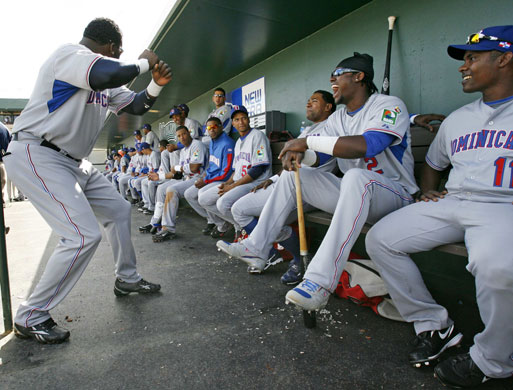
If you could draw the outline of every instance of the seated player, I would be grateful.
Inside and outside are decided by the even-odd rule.
[[[218,222],[210,235],[214,238],[220,238],[226,236],[231,229],[232,225],[236,223],[231,212],[232,205],[239,199],[251,191],[251,189],[271,176],[271,154],[269,141],[264,133],[258,130],[251,129],[247,109],[243,106],[234,106],[234,110],[231,116],[232,123],[239,133],[240,137],[235,144],[234,160],[233,167],[234,171],[231,177],[225,182],[201,192],[199,196],[199,204],[210,213],[219,217]]]
[[[424,285],[419,269],[407,254],[427,251],[444,244],[464,241],[469,254],[467,270],[475,277],[477,302],[484,329],[474,337],[474,342],[469,352],[447,358],[435,367],[435,374],[444,385],[461,388],[476,386],[491,378],[509,378],[513,374],[513,255],[507,244],[513,235],[513,194],[511,178],[513,149],[513,26],[489,27],[470,36],[466,45],[450,45],[447,50],[450,56],[463,62],[460,68],[464,93],[480,92],[483,97],[451,113],[442,124],[428,151],[421,181],[421,202],[408,206],[385,217],[370,230],[366,239],[367,251],[378,266],[390,294],[403,318],[413,324],[417,335],[416,346],[409,356],[410,364],[421,365],[432,362],[446,349],[459,343],[462,336],[456,329],[445,308],[436,303]],[[447,191],[438,192],[441,172],[452,166],[446,186]]]
[[[216,215],[208,212],[199,204],[198,198],[200,192],[206,191],[212,187],[217,186],[230,178],[233,172],[232,167],[235,141],[225,133],[223,131],[221,120],[216,117],[211,117],[206,124],[206,129],[211,139],[209,146],[209,163],[206,171],[206,175],[202,175],[196,180],[195,185],[186,190],[184,195],[187,201],[196,212],[207,220],[207,225],[202,231],[203,234],[210,235],[215,226],[215,222],[222,224],[223,221]]]

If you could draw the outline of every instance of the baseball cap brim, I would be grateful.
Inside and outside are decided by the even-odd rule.
[[[466,51],[490,51],[494,50],[504,52],[509,50],[498,47],[496,41],[484,40],[480,42],[475,44],[457,45],[450,45],[447,50],[450,57],[459,60],[464,60],[464,55]]]

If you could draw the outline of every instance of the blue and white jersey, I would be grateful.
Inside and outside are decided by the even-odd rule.
[[[414,159],[411,150],[411,142],[409,117],[406,106],[400,98],[375,93],[369,97],[364,106],[355,112],[348,112],[347,107],[337,110],[327,119],[323,135],[336,136],[353,136],[362,135],[368,131],[381,132],[392,135],[397,139],[382,152],[373,157],[367,158],[346,159],[338,158],[337,162],[340,170],[344,173],[353,168],[367,169],[382,174],[392,180],[397,181],[412,195],[418,190],[413,174]]]
[[[217,181],[218,182],[223,182],[228,180],[231,176],[233,172],[232,164],[233,164],[235,141],[224,132],[216,139],[212,140],[209,146],[209,163],[204,181],[207,184]]]
[[[480,99],[464,106],[450,114],[442,123],[438,132],[430,147],[426,156],[426,161],[433,169],[443,170],[452,165],[446,186],[448,193],[461,199],[490,203],[495,202],[512,203],[513,196],[513,100],[485,103]]]
[[[103,127],[108,110],[116,114],[133,101],[136,93],[124,87],[108,89],[101,91],[93,91],[89,83],[90,70],[96,62],[104,57],[79,44],[66,44],[57,49],[46,61],[41,68],[33,92],[27,105],[15,122],[13,132],[23,131],[51,142],[68,153],[75,158],[82,159],[90,154]]]
[[[265,134],[261,131],[252,129],[244,137],[240,137],[237,141],[235,147],[233,168],[235,172],[232,180],[237,181],[247,174],[251,167],[255,167],[261,165],[267,165],[266,170],[255,181],[260,182],[267,179],[271,176],[272,168],[271,163],[272,155],[269,141]]]

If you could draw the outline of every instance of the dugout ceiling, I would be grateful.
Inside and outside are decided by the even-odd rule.
[[[95,147],[102,148],[119,142],[144,123],[152,123],[167,113],[172,105],[189,101],[224,82],[364,5],[371,0],[324,0],[320,1],[302,0],[178,0],[150,46],[173,70],[173,80],[163,91],[152,110],[141,118],[126,114],[117,117],[110,115]],[[139,92],[146,87],[150,79],[149,73],[137,78],[129,87]]]

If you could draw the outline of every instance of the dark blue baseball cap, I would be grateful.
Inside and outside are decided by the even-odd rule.
[[[141,131],[139,130],[135,130],[134,133],[134,135],[141,135]]]
[[[447,50],[450,56],[455,59],[462,60],[466,51],[490,51],[494,50],[502,52],[506,52],[508,51],[513,52],[513,25],[507,25],[505,26],[500,26],[488,27],[476,33],[469,35],[465,45],[450,45]]]
[[[170,112],[169,117],[172,117],[174,115],[181,115],[182,111],[177,107],[173,107]]]
[[[151,131],[152,129],[151,125],[149,124],[144,124],[142,128],[142,129],[146,129]]]
[[[131,147],[130,149],[129,147],[129,152],[134,152],[137,150],[133,147]]]
[[[141,150],[146,149],[151,149],[151,148],[150,144],[146,142],[142,142],[140,146],[141,148]]]
[[[242,105],[234,105],[232,106],[231,119],[233,119],[234,115],[240,112],[242,112],[248,115],[248,112],[246,108]]]
[[[141,151],[141,143],[136,143],[135,146],[136,151],[139,152]]]
[[[188,106],[184,103],[183,103],[179,105],[178,104],[178,108],[182,110],[187,116],[190,110]]]

